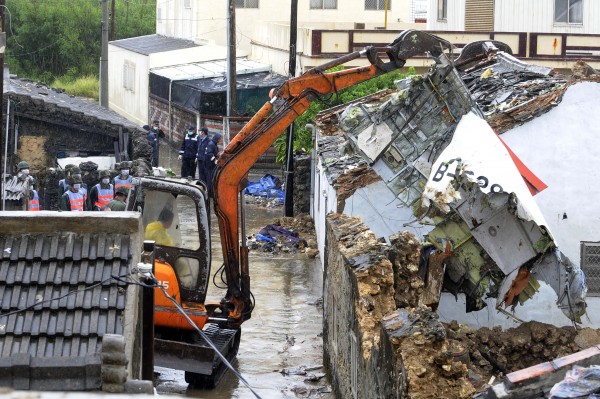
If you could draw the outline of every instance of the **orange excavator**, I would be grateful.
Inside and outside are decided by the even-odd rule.
[[[428,53],[436,57],[452,48],[449,42],[423,32],[410,30],[402,33],[392,44],[381,47],[371,47],[346,55],[308,71],[299,77],[292,78],[271,93],[271,98],[233,139],[219,156],[212,181],[215,211],[218,219],[224,262],[223,266],[227,291],[220,303],[206,303],[206,294],[210,277],[211,254],[208,195],[202,183],[180,179],[144,177],[135,179],[128,200],[128,209],[141,211],[146,237],[154,240],[155,276],[164,289],[176,300],[196,326],[192,326],[159,288],[155,294],[155,365],[185,370],[186,381],[199,387],[214,387],[226,369],[220,357],[195,331],[196,327],[202,329],[222,355],[229,359],[235,357],[239,345],[241,324],[251,317],[253,308],[247,247],[245,241],[243,192],[249,169],[298,116],[302,115],[314,100],[403,67],[407,59],[413,56]],[[329,69],[365,56],[371,65],[329,72]]]

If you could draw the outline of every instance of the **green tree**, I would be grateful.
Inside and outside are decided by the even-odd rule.
[[[12,72],[24,77],[47,82],[51,82],[60,77],[65,81],[71,81],[84,76],[98,76],[101,41],[102,8],[100,0],[6,0],[6,17],[5,28],[7,35],[6,61]],[[150,34],[155,33],[155,14],[156,0],[115,0],[115,20],[117,39]]]
[[[306,123],[312,123],[318,113],[326,109],[349,102],[362,97],[375,93],[384,89],[391,89],[395,88],[394,82],[416,73],[412,66],[406,72],[394,71],[378,77],[348,88],[340,92],[326,101],[314,101],[305,112],[296,119],[294,123],[294,151],[309,152],[312,145],[312,132],[306,128]],[[275,142],[276,154],[276,161],[284,164],[286,157],[286,135],[282,134]],[[344,69],[342,67],[336,67],[327,72],[331,72]]]

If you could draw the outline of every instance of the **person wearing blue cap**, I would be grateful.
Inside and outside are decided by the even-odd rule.
[[[206,170],[207,176],[207,187],[210,195],[212,195],[211,181],[214,169],[215,168],[219,152],[218,150],[218,146],[222,141],[222,137],[220,133],[215,133],[207,145],[205,153],[205,158],[204,162]]]
[[[206,149],[210,140],[208,136],[208,130],[205,126],[200,129],[200,136],[198,140],[197,162],[198,172],[198,179],[204,183],[208,188],[207,170],[206,166],[204,162],[206,157]]]

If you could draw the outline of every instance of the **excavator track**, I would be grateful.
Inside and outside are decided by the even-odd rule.
[[[209,349],[212,355],[211,361],[210,373],[201,373],[195,372],[184,367],[185,373],[185,381],[195,388],[204,389],[211,389],[215,387],[222,378],[228,369],[227,365],[217,355],[201,336],[196,336],[193,345],[200,347]],[[236,357],[239,348],[241,333],[241,329],[223,329],[214,324],[208,324],[204,331],[208,338],[219,350],[222,355],[230,362]],[[209,359],[204,359],[205,362]]]

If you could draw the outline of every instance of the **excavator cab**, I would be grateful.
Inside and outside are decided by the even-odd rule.
[[[154,241],[154,276],[171,297],[175,299],[198,328],[203,330],[220,349],[222,353],[232,358],[238,352],[240,331],[220,328],[207,310],[205,304],[210,274],[211,258],[211,245],[207,190],[201,182],[184,179],[142,177],[134,179],[127,201],[127,210],[141,212],[145,240]],[[165,367],[185,370],[187,382],[199,387],[212,388],[225,370],[211,347],[199,336],[197,331],[180,312],[171,299],[167,298],[161,288],[156,288],[154,297],[155,353],[155,365]]]

